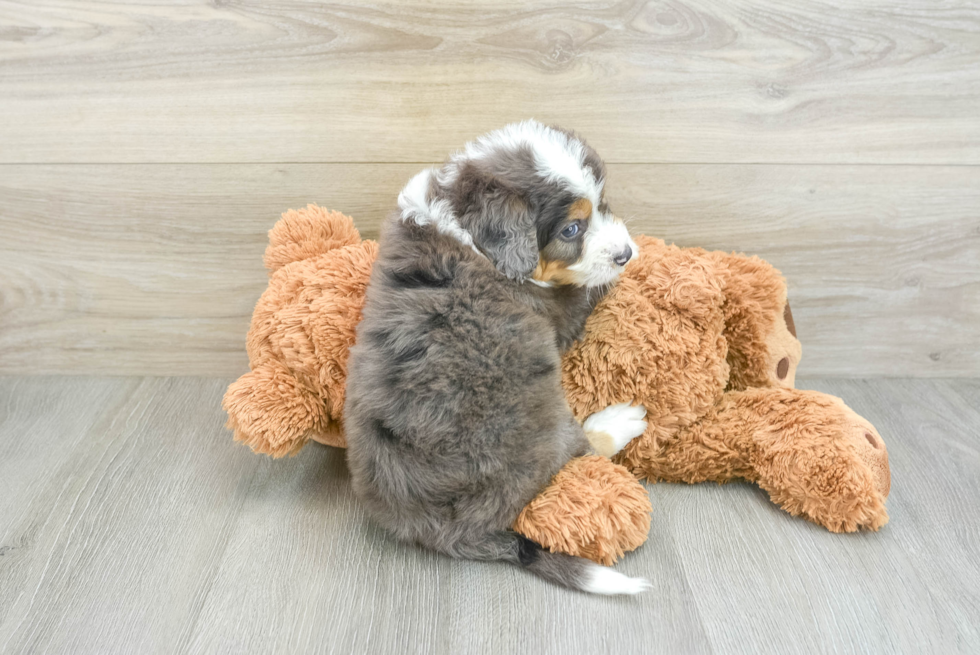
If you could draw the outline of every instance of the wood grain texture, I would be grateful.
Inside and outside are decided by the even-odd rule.
[[[284,165],[0,165],[0,373],[92,373],[150,375],[236,375],[247,370],[244,341],[253,306],[267,284],[261,261],[268,231],[282,210],[314,201],[352,214],[366,237],[376,237],[379,222],[393,205],[399,189],[422,164]],[[980,167],[665,165],[611,165],[607,184],[613,209],[630,220],[631,229],[683,245],[750,252],[765,257],[785,273],[804,351],[801,374],[833,376],[977,376],[980,366]]]
[[[406,162],[438,160],[472,136],[528,116],[577,128],[612,162],[719,162],[980,164],[980,5],[964,0],[883,0],[831,4],[815,0],[545,1],[324,3],[312,0],[183,0],[178,4],[1,0],[0,15],[0,161],[11,163],[94,162]]]
[[[240,502],[260,460],[215,438],[221,394],[217,384],[192,384],[170,379],[63,380],[39,377],[28,380],[5,379],[0,384],[3,412],[0,416],[0,439],[5,451],[0,475],[9,504],[0,516],[0,618],[0,651],[7,653],[42,652],[165,652],[191,633],[211,576],[226,547],[228,527],[240,518]]]
[[[654,519],[649,542],[618,565],[619,570],[652,579],[654,591],[634,599],[597,598],[560,590],[506,565],[454,561],[395,542],[368,522],[352,497],[342,451],[312,444],[297,457],[272,462],[232,442],[218,404],[228,379],[0,377],[0,512],[0,653],[45,652],[156,653],[501,653],[974,653],[980,650],[980,522],[973,511],[980,499],[980,382],[972,380],[803,381],[802,385],[839,395],[876,425],[888,444],[893,478],[889,523],[881,532],[838,535],[780,512],[754,485],[651,485]]]

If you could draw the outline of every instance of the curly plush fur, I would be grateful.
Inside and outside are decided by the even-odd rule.
[[[247,342],[251,371],[232,384],[224,397],[224,407],[229,414],[228,427],[234,430],[235,437],[257,452],[277,456],[296,453],[312,435],[321,443],[344,447],[346,442],[341,428],[349,354],[361,316],[367,283],[378,250],[376,241],[362,241],[349,217],[311,205],[304,210],[286,212],[270,232],[270,242],[264,257],[271,282],[256,305]]]
[[[791,388],[801,352],[787,307],[785,284],[777,270],[758,258],[670,246],[657,239],[639,237],[640,257],[628,266],[618,285],[598,306],[586,324],[586,336],[564,355],[562,373],[566,399],[579,420],[610,404],[629,401],[647,406],[648,431],[625,447],[615,463],[603,458],[579,458],[569,463],[517,518],[515,529],[548,548],[610,564],[644,542],[649,531],[651,506],[644,489],[626,469],[641,478],[677,482],[726,481],[739,478],[757,482],[781,508],[838,532],[878,528],[888,522],[885,504],[890,484],[886,447],[874,427],[833,396]],[[348,349],[352,345],[377,244],[361,240],[348,217],[313,206],[286,213],[271,233],[266,257],[271,283],[256,307],[247,346],[252,370],[230,386],[223,403],[236,438],[259,452],[277,456],[296,453],[309,439],[344,447],[343,409]]]
[[[794,335],[783,278],[773,267],[759,258],[666,245],[661,239],[637,237],[641,255],[625,272],[616,289],[600,304],[586,325],[586,336],[563,357],[563,387],[579,421],[608,404],[629,401],[646,405],[648,429],[614,458],[638,476],[654,481],[694,482],[743,479],[759,483],[776,503],[792,514],[803,516],[836,532],[879,528],[888,521],[884,503],[890,488],[887,449],[875,428],[834,396],[792,389],[802,347]]]

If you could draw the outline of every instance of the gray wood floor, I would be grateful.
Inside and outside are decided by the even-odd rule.
[[[980,380],[804,380],[800,385],[838,394],[877,425],[889,444],[893,477],[889,524],[877,534],[837,535],[779,512],[760,490],[748,484],[649,487],[655,510],[649,542],[618,565],[621,571],[651,578],[655,590],[639,598],[600,599],[557,589],[508,566],[454,561],[394,542],[367,522],[350,492],[342,451],[314,445],[288,461],[266,460],[231,442],[219,404],[227,379],[167,378],[0,377],[0,652],[145,653],[155,652],[496,653],[744,653],[833,652],[980,653],[980,436]]]

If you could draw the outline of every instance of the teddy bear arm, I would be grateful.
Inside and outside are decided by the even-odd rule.
[[[296,454],[314,433],[324,439],[339,438],[339,442],[329,445],[343,445],[343,436],[338,427],[331,425],[322,399],[308,390],[282,365],[270,360],[242,376],[228,387],[222,405],[228,415],[227,427],[233,430],[235,439],[244,443],[258,453],[279,457]]]
[[[513,524],[513,529],[549,550],[586,558],[603,565],[611,565],[627,552],[635,549],[645,542],[649,531],[652,508],[645,488],[624,468],[603,457],[591,455],[576,458],[567,463],[543,490],[526,506]]]

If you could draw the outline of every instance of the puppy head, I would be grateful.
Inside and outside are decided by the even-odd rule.
[[[474,248],[487,256],[504,275],[519,281],[531,280],[545,286],[572,285],[590,287],[611,285],[639,250],[621,221],[610,213],[603,194],[605,167],[594,150],[570,132],[528,121],[494,131],[469,144],[432,177],[432,204],[437,196],[447,198],[453,220],[456,227],[468,235]]]
[[[536,282],[546,285],[571,285],[591,287],[598,287],[611,284],[617,280],[625,265],[637,255],[638,247],[630,237],[622,221],[610,213],[601,197],[599,207],[594,206],[588,197],[566,197],[546,223],[549,227],[542,235],[538,263],[531,276]]]

